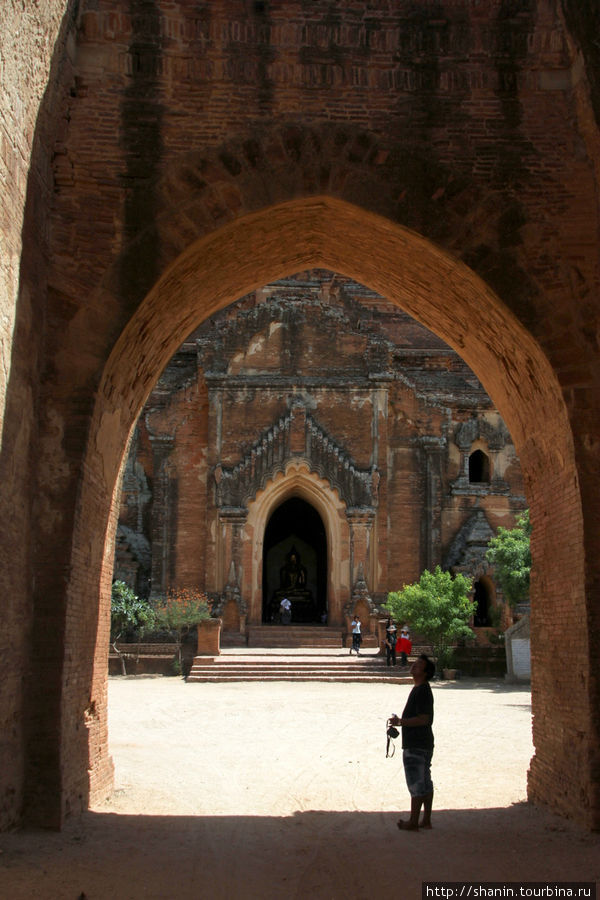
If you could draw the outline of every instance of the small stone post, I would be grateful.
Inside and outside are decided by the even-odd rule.
[[[208,618],[199,623],[197,630],[198,639],[197,646],[197,655],[202,656],[215,656],[220,655],[220,639],[222,619],[218,618]]]

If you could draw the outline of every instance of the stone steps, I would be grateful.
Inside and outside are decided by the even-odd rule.
[[[187,678],[187,682],[260,681],[292,681],[367,682],[413,683],[408,668],[403,670],[398,667],[387,667],[384,658],[374,655],[363,657],[349,656],[271,656],[266,658],[252,655],[237,656],[231,655],[220,657],[196,657]]]
[[[313,648],[317,647],[328,648],[341,648],[343,644],[343,634],[340,628],[301,626],[290,625],[288,626],[268,625],[266,626],[250,626],[247,630],[248,640],[246,645],[250,648]]]
[[[277,625],[248,626],[246,646],[222,648],[221,654],[213,657],[196,656],[187,678],[187,682],[264,681],[373,682],[412,683],[410,668],[387,667],[385,654],[380,654],[376,634],[364,634],[359,657],[349,653],[351,637],[340,627],[305,625]],[[414,646],[410,662],[420,653],[429,649],[419,644]]]
[[[344,631],[339,628],[326,626],[292,625],[277,625],[249,626],[247,630],[247,647],[252,648],[285,648],[290,649],[313,648],[342,648],[344,644]],[[377,647],[377,640],[375,635],[368,634],[364,636],[363,647]]]

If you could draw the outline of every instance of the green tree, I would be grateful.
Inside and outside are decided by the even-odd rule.
[[[148,601],[139,598],[132,589],[125,582],[117,580],[112,584],[111,605],[111,639],[116,642],[128,629],[137,630],[141,628],[151,628],[154,622],[154,610]]]
[[[384,608],[398,621],[410,623],[411,628],[419,635],[433,645],[438,668],[449,666],[452,652],[451,647],[459,639],[473,639],[473,633],[468,623],[474,612],[476,603],[469,597],[471,589],[471,580],[460,574],[453,577],[450,572],[444,572],[438,565],[433,573],[427,570],[423,572],[418,582],[405,586],[400,592],[390,592]]]
[[[179,669],[181,672],[182,662],[182,643],[188,631],[210,617],[210,604],[206,594],[194,588],[170,589],[166,598],[155,603],[155,611],[156,621],[158,625],[176,633],[178,638],[178,651]]]
[[[117,580],[112,584],[111,601],[111,638],[113,649],[120,658],[122,674],[126,674],[125,654],[117,648],[117,641],[129,629],[137,631],[141,629],[148,629],[153,626],[155,617],[153,608],[147,601],[139,598],[132,589],[125,582]]]
[[[530,545],[531,525],[528,509],[517,519],[517,526],[509,530],[499,526],[497,536],[489,541],[486,556],[487,560],[494,566],[496,580],[507,602],[512,606],[528,600],[529,596],[531,562]]]

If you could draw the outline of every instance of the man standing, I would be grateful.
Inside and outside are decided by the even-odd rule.
[[[435,664],[423,653],[412,665],[411,669],[414,685],[410,693],[401,717],[393,716],[389,719],[391,725],[399,725],[402,730],[403,761],[407,786],[411,797],[411,809],[409,821],[398,820],[397,825],[399,829],[414,831],[424,828],[431,829],[431,814],[433,798],[433,785],[430,772],[434,743],[432,727],[434,713],[433,704],[433,696],[429,683],[435,671]],[[423,817],[419,824],[420,809],[423,808]]]
[[[355,649],[357,656],[360,655],[360,649],[362,637],[361,632],[361,624],[359,616],[355,615],[351,624],[352,632],[352,646],[349,651],[350,656]]]
[[[386,627],[386,634],[385,641],[387,665],[388,667],[396,665],[396,653],[397,631],[396,625],[390,617],[388,617]]]

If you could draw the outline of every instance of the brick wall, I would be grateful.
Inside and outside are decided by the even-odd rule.
[[[32,625],[32,559],[34,518],[31,511],[36,476],[34,466],[37,442],[38,390],[45,317],[49,213],[53,184],[50,159],[55,125],[51,115],[39,110],[44,93],[60,107],[60,83],[52,66],[54,49],[65,45],[61,25],[64,4],[43,0],[36,7],[36,15],[25,17],[23,4],[6,3],[0,10],[0,32],[11,40],[4,40],[0,60],[0,418],[2,435],[0,515],[5,527],[0,549],[0,579],[2,586],[2,628],[0,642],[1,680],[0,727],[3,737],[0,762],[3,774],[0,789],[0,827],[10,827],[19,822],[22,810],[22,788],[26,765],[25,746],[38,724],[26,699],[35,687],[35,677],[30,679],[32,650],[29,641]]]
[[[27,761],[30,817],[50,824],[87,801],[87,792],[108,783],[105,726],[105,660],[94,639],[106,629],[117,475],[131,427],[167,359],[191,330],[221,306],[275,279],[315,265],[345,272],[407,310],[454,346],[477,373],[511,431],[522,463],[534,529],[532,660],[535,755],[530,776],[530,796],[599,827],[599,668],[598,451],[600,444],[598,329],[597,85],[587,77],[595,59],[593,11],[563,5],[439,2],[434,20],[427,4],[356,3],[335,21],[326,2],[178,4],[160,0],[141,5],[107,0],[100,5],[82,2],[77,20],[66,19],[50,72],[50,54],[65,3],[40,3],[23,24],[13,6],[4,11],[3,32],[23,35],[13,58],[3,58],[2,133],[8,207],[17,214],[3,229],[11,260],[2,271],[5,334],[15,336],[3,434],[3,508],[15,529],[5,549],[12,643],[3,662],[9,672],[24,671],[23,656],[33,661],[23,718],[19,701],[4,698],[3,722],[15,737],[5,756],[12,760],[24,717],[37,740]],[[14,820],[21,803],[19,765],[5,768],[5,821]],[[557,632],[569,634],[558,651],[563,680],[554,680]],[[22,627],[34,622],[31,650],[25,649]],[[15,100],[23,97],[25,115],[15,115]],[[19,245],[24,205],[30,213]],[[22,264],[17,302],[16,260]]]

